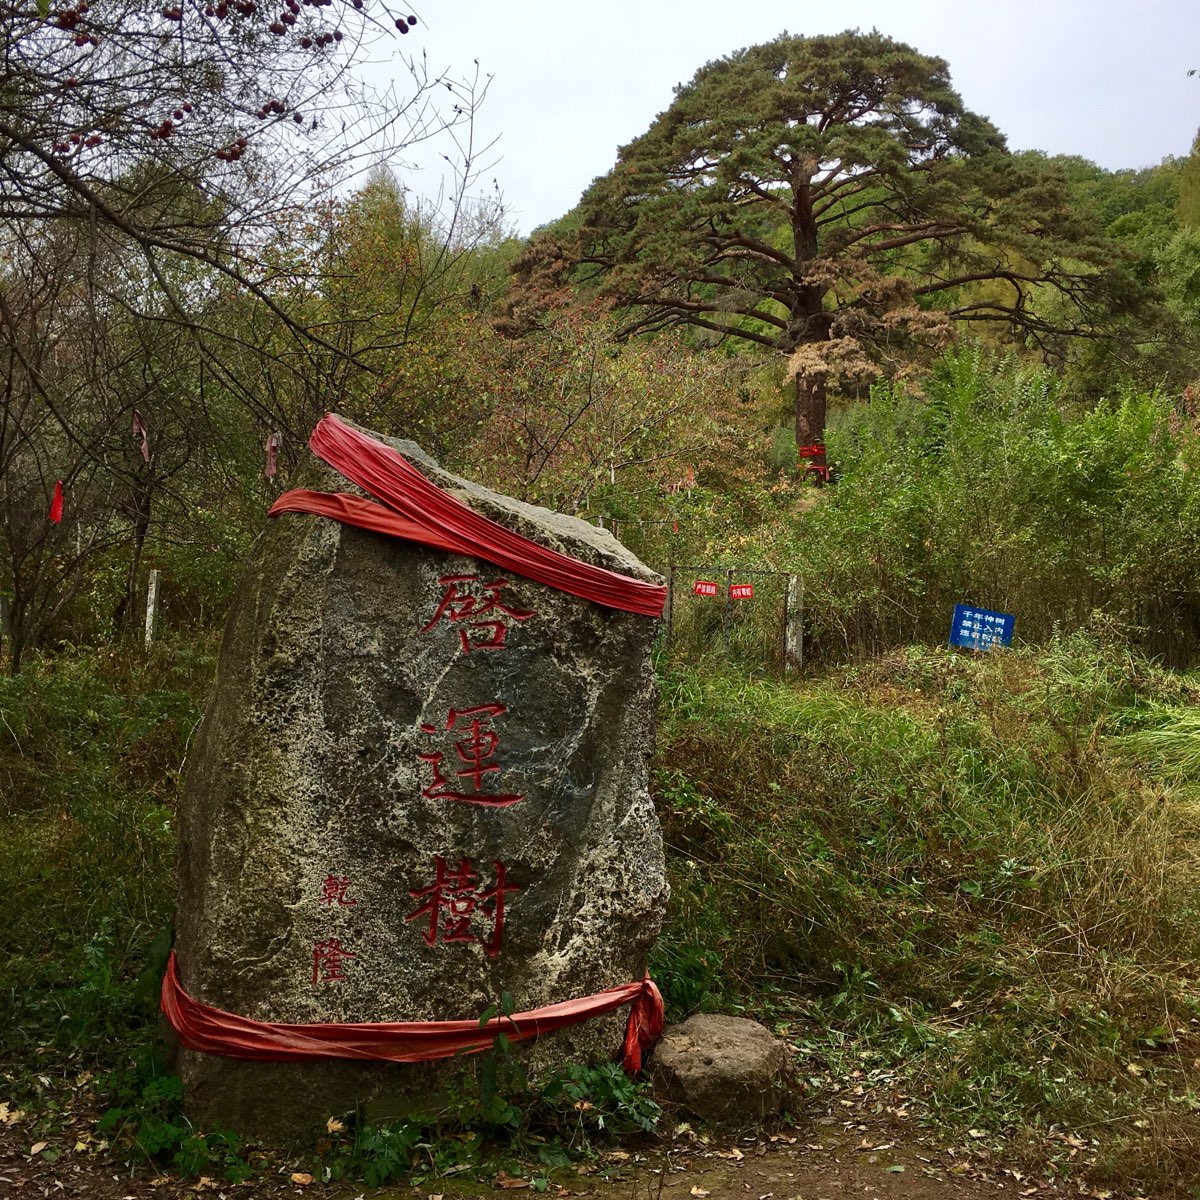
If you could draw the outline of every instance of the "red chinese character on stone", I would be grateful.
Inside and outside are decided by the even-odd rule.
[[[344,948],[339,938],[334,937],[315,942],[313,949],[313,959],[312,982],[314,987],[321,983],[345,980],[345,960],[357,958],[357,954]]]
[[[352,906],[358,903],[357,898],[353,898],[348,895],[349,879],[345,876],[339,877],[329,873],[322,883],[322,891],[318,901],[322,904],[344,906]]]
[[[432,750],[419,754],[420,760],[432,766],[433,780],[422,791],[423,798],[452,800],[490,807],[503,807],[517,803],[524,798],[523,794],[484,793],[480,791],[485,776],[500,771],[500,766],[492,761],[499,743],[498,734],[487,725],[492,719],[507,712],[506,705],[491,703],[460,710],[450,709],[444,727],[445,732],[463,731],[464,736],[453,745],[456,757],[464,765],[448,780],[442,771],[443,751]],[[428,723],[422,723],[421,729],[431,736],[443,731]],[[458,790],[462,779],[471,785],[471,791]]]
[[[505,648],[508,625],[497,616],[486,619],[491,612],[519,621],[526,621],[536,612],[515,609],[504,604],[499,592],[511,582],[502,578],[480,584],[478,574],[442,576],[439,582],[445,586],[445,591],[432,618],[420,631],[429,632],[443,620],[454,622],[467,621],[467,626],[458,630],[464,654],[476,650],[492,650]]]
[[[495,957],[501,946],[505,917],[505,894],[520,890],[519,886],[506,883],[506,866],[498,860],[492,861],[496,879],[492,886],[481,891],[478,887],[478,876],[469,860],[463,856],[456,868],[450,868],[442,856],[438,854],[435,858],[436,869],[434,882],[426,888],[410,890],[410,897],[426,901],[405,918],[407,923],[427,916],[429,925],[422,935],[427,945],[433,947],[440,940],[444,943],[468,943],[480,941],[488,957]],[[471,931],[472,918],[477,912],[490,923],[491,931],[487,938],[479,939]]]

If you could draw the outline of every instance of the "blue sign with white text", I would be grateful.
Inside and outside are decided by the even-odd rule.
[[[1014,615],[958,604],[955,608],[949,642],[953,645],[978,650],[986,650],[994,647],[1011,645],[1015,620]]]

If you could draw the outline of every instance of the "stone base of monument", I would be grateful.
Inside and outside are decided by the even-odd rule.
[[[686,1115],[703,1120],[745,1126],[778,1115],[790,1095],[788,1058],[784,1043],[756,1021],[731,1016],[701,1014],[666,1029],[654,1052],[651,1069],[656,1098]]]
[[[508,997],[515,1012],[533,1011],[641,981],[667,902],[662,840],[647,782],[657,703],[650,653],[657,623],[643,608],[609,604],[610,594],[664,592],[661,579],[601,528],[511,499],[443,471],[411,443],[374,438],[329,417],[322,422],[416,490],[434,488],[426,544],[351,525],[311,510],[287,509],[265,525],[233,601],[207,712],[192,747],[180,813],[180,883],[176,949],[181,987],[198,1003],[250,1022],[315,1027],[476,1021]],[[473,1089],[479,1056],[419,1063],[352,1061],[252,1061],[186,1048],[178,1053],[186,1110],[197,1126],[286,1141],[316,1138],[329,1118],[357,1109],[379,1117],[436,1111],[451,1092]],[[568,1063],[611,1060],[622,1047],[626,1008],[513,1048],[534,1080]],[[338,472],[314,457],[292,481],[308,495],[340,496],[376,514],[380,471],[357,487],[355,464],[339,460]],[[555,551],[559,574],[538,573],[518,554],[501,567],[486,556],[515,534],[523,552]],[[474,522],[475,540],[445,540],[457,507]],[[599,600],[571,584],[598,567],[608,589]]]
[[[310,1147],[327,1132],[328,1119],[357,1119],[367,1126],[408,1120],[431,1123],[479,1099],[479,1074],[486,1056],[474,1055],[428,1063],[371,1063],[327,1061],[308,1063],[267,1063],[214,1058],[184,1050],[177,1052],[175,1065],[184,1083],[189,1121],[202,1131],[230,1128],[246,1139],[287,1147]],[[534,1087],[544,1082],[567,1061],[596,1062],[611,1057],[607,1050],[597,1054],[598,1047],[618,1045],[624,1035],[624,1014],[620,1013],[597,1018],[586,1041],[568,1037],[572,1030],[552,1035],[543,1042],[510,1047],[508,1053]]]

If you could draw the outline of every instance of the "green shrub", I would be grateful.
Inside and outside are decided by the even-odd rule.
[[[705,1007],[787,1021],[793,1035],[836,1062],[878,1060],[943,1123],[1022,1131],[1106,1123],[1104,1167],[1125,1183],[1200,1177],[1200,1165],[1141,1132],[1165,1113],[1175,1139],[1200,1136],[1191,1105],[1200,1088],[1193,1049],[1200,1010],[1200,875],[1196,868],[1198,758],[1185,738],[1194,724],[1189,681],[1156,668],[1102,629],[1053,639],[1047,648],[973,655],[944,648],[907,648],[799,685],[675,667],[664,676],[656,793],[669,851],[672,909],[653,965],[674,1017]]]
[[[1126,391],[1089,409],[1067,404],[1053,375],[963,350],[945,357],[919,400],[894,387],[876,387],[869,403],[845,410],[827,435],[831,460],[837,464],[840,482],[797,518],[776,547],[777,558],[804,564],[809,658],[841,659],[913,642],[945,642],[953,604],[961,601],[1015,614],[1018,638],[1043,643],[1057,630],[1081,627],[1099,610],[1137,635],[1149,652],[1185,666],[1200,648],[1200,480],[1196,437],[1162,396]]]

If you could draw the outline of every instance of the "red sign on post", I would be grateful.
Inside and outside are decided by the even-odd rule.
[[[693,588],[694,594],[701,596],[716,597],[719,591],[718,584],[714,582],[699,580],[694,582]]]
[[[731,599],[752,599],[754,594],[753,584],[749,583],[731,584],[729,591]]]

